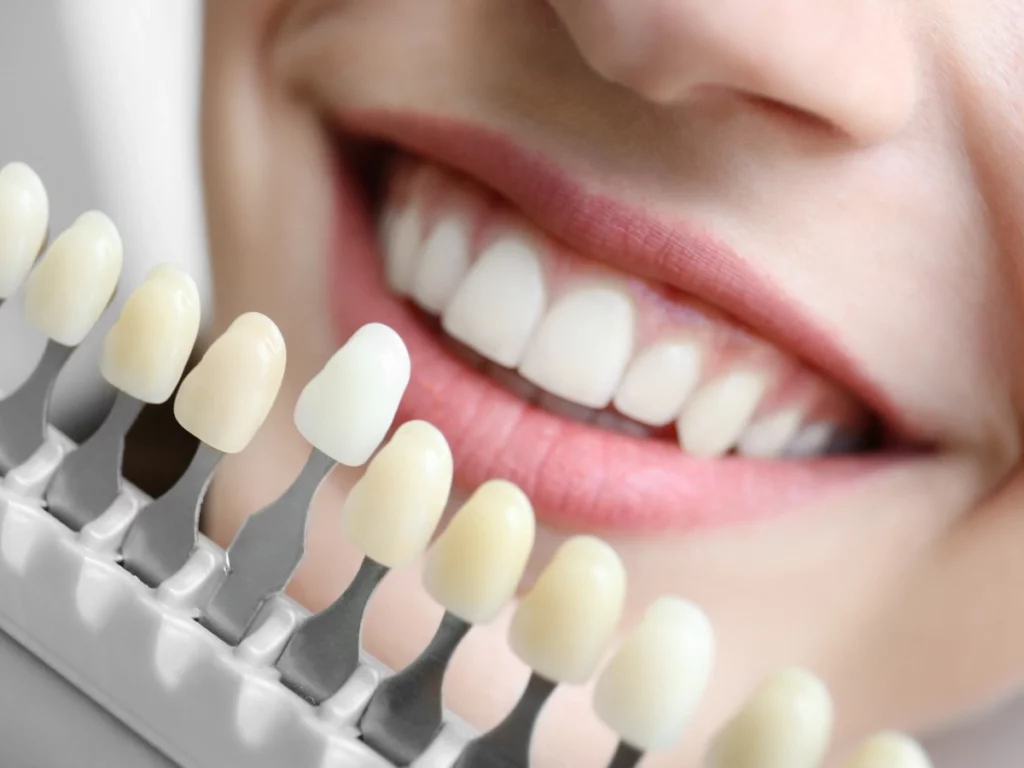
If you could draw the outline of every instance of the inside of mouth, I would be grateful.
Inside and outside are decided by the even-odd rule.
[[[529,404],[566,419],[635,438],[661,440],[680,444],[684,443],[677,422],[661,425],[643,423],[619,411],[613,402],[602,408],[589,407],[559,396],[530,381],[513,368],[497,363],[446,332],[439,315],[418,305],[413,296],[401,296],[443,346],[464,364]],[[800,459],[870,453],[886,450],[903,450],[903,444],[894,439],[882,420],[862,403],[856,402],[855,406],[843,405],[841,419],[823,418],[821,414],[805,423],[792,437],[790,447],[761,458],[781,458]],[[408,166],[410,159],[399,149],[385,143],[350,139],[340,141],[341,156],[349,173],[357,179],[380,233],[384,217],[392,207],[390,200],[397,168]],[[733,456],[744,453],[735,444],[717,456]],[[499,199],[491,190],[485,192],[491,199]],[[381,242],[382,260],[388,244]],[[843,393],[849,401],[853,396]],[[671,296],[673,288],[665,292]]]

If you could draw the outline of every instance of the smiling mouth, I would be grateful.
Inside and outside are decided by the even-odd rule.
[[[350,137],[342,143],[338,180],[339,242],[333,300],[339,333],[350,333],[363,322],[390,322],[409,343],[414,377],[401,416],[433,420],[450,439],[464,483],[471,486],[497,475],[523,484],[547,522],[576,529],[692,527],[747,520],[790,507],[808,494],[907,455],[875,407],[801,357],[773,343],[712,300],[732,292],[752,307],[750,284],[739,284],[729,265],[676,265],[638,257],[634,273],[630,253],[593,254],[543,227],[515,200],[515,173],[508,174],[509,198],[462,172],[459,149],[451,150],[444,166],[404,142],[364,144]],[[560,192],[533,188],[535,205],[559,206]],[[651,278],[692,270],[690,279],[675,283]],[[768,300],[769,325],[788,322]],[[713,283],[721,281],[700,297],[685,288]],[[801,329],[792,336],[805,340],[814,334]],[[707,249],[690,260],[708,261]],[[590,239],[608,244],[607,233]]]

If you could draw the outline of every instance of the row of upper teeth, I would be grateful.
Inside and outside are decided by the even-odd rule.
[[[516,371],[530,383],[562,399],[596,411],[612,406],[621,414],[649,428],[674,424],[681,447],[686,453],[710,458],[734,451],[749,457],[811,456],[826,453],[840,436],[838,424],[814,418],[806,401],[763,407],[774,383],[772,372],[747,363],[708,377],[704,371],[707,354],[700,340],[679,333],[634,350],[636,312],[629,286],[608,277],[583,283],[550,301],[540,236],[523,228],[506,227],[473,255],[472,216],[456,202],[427,219],[415,194],[402,205],[389,208],[382,216],[381,241],[387,278],[394,292],[407,296],[425,310],[440,316],[444,332],[494,363]]]

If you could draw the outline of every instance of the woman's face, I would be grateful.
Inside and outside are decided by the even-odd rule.
[[[362,324],[379,320],[397,329],[409,345],[414,373],[398,419],[426,418],[447,434],[456,460],[455,504],[487,477],[505,477],[522,485],[537,506],[538,546],[528,579],[568,534],[596,531],[617,548],[630,574],[627,626],[662,593],[680,594],[702,604],[716,626],[720,653],[705,706],[679,754],[651,765],[685,765],[761,676],[777,665],[800,662],[824,677],[836,698],[839,743],[881,726],[928,727],[993,699],[1024,679],[1024,556],[1024,493],[1017,479],[1022,401],[1019,250],[1024,246],[1024,107],[1022,6],[1012,0],[734,0],[728,3],[687,0],[259,0],[211,0],[208,4],[203,141],[219,330],[242,311],[265,311],[279,323],[289,344],[289,369],[280,403],[251,447],[225,464],[212,496],[211,531],[227,542],[242,519],[288,486],[309,451],[290,423],[295,397],[333,351]],[[527,672],[506,647],[506,619],[470,633],[448,682],[448,705],[484,728],[501,719],[521,690]],[[396,668],[414,657],[433,633],[440,611],[424,594],[416,568],[393,573],[376,596],[364,634],[371,651]],[[337,510],[359,472],[338,470],[320,494],[295,595],[316,609],[335,599],[360,559],[342,537]],[[581,689],[560,689],[541,718],[536,749],[540,766],[602,764],[613,744]]]

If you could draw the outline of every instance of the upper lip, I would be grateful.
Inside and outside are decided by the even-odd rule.
[[[541,154],[523,149],[507,136],[482,126],[419,114],[374,111],[335,113],[339,126],[346,134],[385,141],[469,175],[496,191],[541,227],[583,254],[624,271],[670,285],[718,307],[845,386],[883,419],[889,432],[904,441],[924,442],[922,426],[911,422],[886,393],[831,336],[797,308],[769,278],[756,272],[725,243],[688,223],[668,223],[604,195],[589,193]]]

